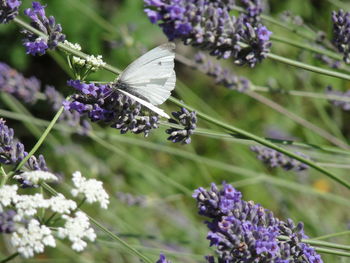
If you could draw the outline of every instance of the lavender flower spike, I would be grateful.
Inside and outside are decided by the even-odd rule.
[[[345,12],[342,10],[337,11],[339,12],[334,11],[332,12],[333,30],[333,43],[340,53],[341,52],[343,55],[343,59],[345,63],[349,64],[350,62],[350,14],[349,12]]]
[[[59,42],[64,42],[65,36],[62,32],[62,28],[60,24],[56,24],[55,19],[53,16],[47,18],[45,12],[45,6],[43,6],[38,2],[32,2],[32,8],[25,9],[25,14],[32,20],[31,25],[32,26],[45,34],[49,38],[44,39],[28,31],[24,30],[23,32],[25,35],[24,41],[24,45],[26,49],[27,54],[36,55],[38,54],[41,55],[45,54],[47,49],[53,49],[57,46]]]
[[[257,158],[262,161],[270,167],[273,168],[277,167],[281,167],[286,170],[289,171],[289,170],[302,171],[308,169],[307,165],[296,160],[292,158],[286,156],[281,153],[269,148],[261,146],[253,146],[249,148],[254,152],[257,153]],[[301,153],[295,153],[303,157],[308,158],[308,157]]]
[[[285,222],[275,217],[272,212],[251,201],[246,201],[242,199],[242,194],[231,185],[224,183],[220,191],[213,182],[210,191],[203,188],[196,189],[193,196],[197,201],[198,208],[200,214],[209,218],[209,222],[206,223],[209,229],[207,238],[210,242],[210,246],[216,247],[217,257],[211,256],[206,257],[207,262],[213,263],[217,262],[248,263],[264,262],[275,263],[297,263],[302,262],[323,263],[321,257],[317,254],[313,248],[300,241],[308,237],[304,234],[302,222],[296,225],[289,219]],[[288,237],[288,240],[282,241],[277,238],[282,235]]]
[[[41,83],[36,77],[26,78],[20,73],[8,66],[7,64],[0,62],[0,91],[6,92],[27,103],[33,104],[36,102],[38,93],[40,91],[40,87]]]
[[[181,108],[181,110],[177,112],[173,112],[172,114],[175,119],[170,119],[169,122],[172,123],[183,126],[184,127],[183,129],[175,128],[171,128],[166,130],[166,134],[167,133],[171,135],[167,139],[175,143],[177,142],[181,142],[184,144],[188,144],[192,141],[190,137],[193,133],[196,128],[197,117],[196,116],[196,112],[190,112],[186,109],[185,108]]]
[[[225,59],[232,58],[236,64],[242,65],[247,64],[252,67],[265,58],[271,45],[269,38],[271,34],[262,24],[258,23],[258,16],[261,12],[261,7],[258,1],[244,1],[248,7],[248,14],[243,13],[237,18],[229,14],[234,1],[189,0],[144,0],[146,7],[145,11],[152,23],[157,23],[162,29],[169,40],[180,39],[187,45],[191,45],[203,50],[208,50],[212,56]],[[240,42],[246,43],[246,47],[241,47]]]
[[[110,85],[100,85],[84,83],[78,80],[70,80],[67,84],[75,89],[78,92],[72,96],[72,101],[68,101],[64,102],[66,110],[75,111],[82,115],[86,115],[93,121],[102,121],[119,130],[123,134],[129,131],[136,134],[143,133],[146,137],[152,129],[158,128],[158,118],[153,112],[146,114],[141,104],[133,100],[129,97],[121,93]]]
[[[20,5],[21,5],[21,1],[17,0],[0,0],[0,24],[3,24],[8,23],[15,18],[18,14],[18,10]]]
[[[345,111],[350,111],[350,102],[343,101],[337,100],[330,100],[331,103],[336,107],[338,107]],[[339,91],[333,90],[334,89],[330,86],[329,85],[326,89],[326,94],[329,95],[335,95],[347,97],[350,97],[350,90],[349,90],[345,92],[344,93]]]

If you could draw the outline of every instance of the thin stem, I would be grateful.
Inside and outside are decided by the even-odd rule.
[[[46,129],[41,136],[37,142],[25,158],[19,163],[15,169],[11,174],[12,177],[13,173],[21,169],[23,166],[29,159],[39,148],[46,138],[50,132],[64,110],[64,109],[63,105],[58,111]]]
[[[335,255],[342,256],[350,257],[350,253],[348,252],[339,251],[323,248],[315,247],[315,250],[318,252],[322,253],[331,254]]]
[[[8,262],[18,256],[20,254],[17,252],[9,256],[4,259],[1,260],[0,263],[4,263]]]
[[[132,247],[127,243],[121,239],[116,235],[103,226],[98,222],[94,219],[88,215],[87,215],[92,223],[97,227],[111,238],[114,240],[119,242],[120,243],[131,252],[136,255],[138,256],[146,262],[149,263],[153,263],[149,258],[145,256],[137,250]],[[45,183],[41,183],[42,187],[50,193],[55,196],[59,193],[58,192],[52,188],[52,187]]]
[[[293,40],[289,38],[286,38],[274,35],[271,35],[271,40],[274,40],[283,43],[291,45],[295,47],[301,48],[312,52],[325,55],[333,59],[337,60],[342,61],[343,57],[341,55],[331,51],[327,49],[318,48],[310,45]]]
[[[317,240],[326,239],[330,238],[337,237],[345,235],[350,235],[350,231],[345,231],[341,232],[335,233],[330,234],[317,237],[311,239],[313,240]]]
[[[346,80],[350,80],[350,75],[339,72],[326,69],[318,67],[301,62],[287,58],[271,53],[267,53],[267,57],[276,61],[281,62],[285,64],[300,68],[317,73],[325,75],[342,79]]]
[[[205,114],[198,111],[187,105],[172,97],[168,99],[178,106],[186,108],[191,111],[197,111],[197,116],[203,119],[224,129],[252,140],[258,143],[268,147],[282,153],[303,163],[308,165],[313,168],[326,175],[332,179],[336,181],[345,187],[350,189],[350,183],[344,180],[336,175],[325,169],[321,167],[312,161],[305,158],[297,154],[293,153],[270,142],[264,139],[250,133],[246,131],[219,121]]]
[[[263,96],[252,91],[247,91],[245,94],[261,102],[280,113],[286,116],[294,121],[316,133],[330,142],[339,147],[348,150],[350,149],[349,145],[342,141],[337,138],[330,133],[308,121],[307,120],[300,117],[300,116],[289,111],[280,105],[273,101]]]
[[[5,170],[4,170],[2,166],[0,166],[1,170],[1,175],[2,173],[3,177],[0,184],[0,188],[4,186],[6,183],[9,177]]]

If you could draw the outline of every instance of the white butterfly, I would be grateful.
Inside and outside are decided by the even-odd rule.
[[[161,104],[167,100],[171,94],[171,92],[175,87],[176,77],[174,69],[174,60],[175,56],[174,51],[175,47],[175,43],[168,43],[159,46],[149,51],[130,64],[119,76],[116,80],[116,87],[119,91],[135,100],[136,101],[161,116],[169,119],[170,117],[161,109],[155,106]]]

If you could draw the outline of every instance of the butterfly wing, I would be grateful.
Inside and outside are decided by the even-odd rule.
[[[124,90],[120,89],[117,90],[128,96],[136,101],[159,115],[168,119],[170,119],[170,116],[161,109],[146,101],[131,94]]]
[[[168,99],[171,94],[171,92],[175,87],[176,77],[174,69],[174,61],[175,55],[173,51],[176,45],[172,43],[168,43],[159,46],[146,53],[129,65],[121,74],[117,80],[126,84],[127,90],[130,89],[133,94],[138,94],[143,98],[147,99],[151,104],[156,105],[161,104]]]

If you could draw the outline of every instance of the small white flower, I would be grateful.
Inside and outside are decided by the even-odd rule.
[[[5,207],[8,206],[12,203],[18,202],[17,201],[19,196],[17,194],[18,186],[16,185],[5,185],[0,188],[0,211],[2,211],[4,206]]]
[[[19,195],[18,198],[17,202],[15,202],[15,205],[17,213],[15,220],[21,220],[23,217],[28,216],[32,216],[36,214],[37,213],[37,209],[42,208],[49,208],[49,203],[47,199],[46,201],[42,195],[42,194],[37,193],[34,195]]]
[[[86,60],[80,58],[75,56],[73,56],[73,63],[79,65],[80,66],[84,66],[86,62]]]
[[[71,192],[73,196],[77,196],[78,194],[82,194],[86,199],[87,203],[99,202],[101,207],[105,209],[107,209],[109,202],[109,197],[106,191],[104,190],[102,182],[95,179],[87,179],[84,177],[82,177],[81,172],[78,171],[73,173],[73,178],[72,180],[75,187],[71,191]]]
[[[40,253],[44,252],[45,246],[55,247],[56,243],[54,238],[51,233],[50,229],[44,225],[40,225],[39,221],[33,219],[28,223],[27,227],[21,227],[16,230],[11,236],[11,243],[22,256],[26,258],[34,257],[34,253]]]
[[[102,65],[103,67],[106,63],[102,60],[102,56],[100,55],[96,56],[92,55],[88,55],[86,59],[87,63],[91,65],[92,66],[92,70],[94,71],[101,67]]]
[[[77,43],[72,43],[66,40],[64,42],[65,46],[66,45],[73,49],[80,51],[81,50],[81,46]]]
[[[59,195],[52,197],[46,201],[50,204],[49,205],[50,209],[54,212],[56,212],[62,214],[69,214],[69,213],[77,208],[77,205],[75,201],[67,199],[61,194],[57,194]]]
[[[15,179],[22,179],[27,180],[34,184],[38,184],[41,181],[57,181],[58,179],[55,175],[49,172],[38,170],[36,171],[31,171],[25,172],[21,174],[17,175],[14,176]]]
[[[71,217],[63,214],[62,218],[66,220],[64,227],[58,227],[58,237],[63,239],[67,237],[72,243],[72,249],[76,251],[82,251],[86,247],[87,243],[82,239],[84,238],[93,241],[96,239],[96,235],[94,231],[90,226],[89,220],[86,214],[79,211],[75,213],[75,217]]]

